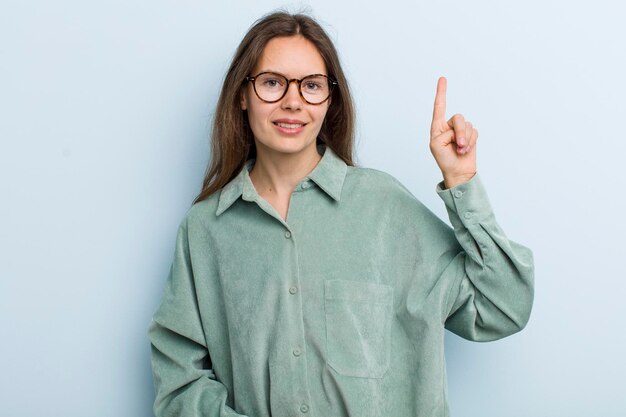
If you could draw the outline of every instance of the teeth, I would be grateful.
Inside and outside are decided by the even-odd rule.
[[[282,123],[278,122],[280,123],[275,123],[280,127],[291,129],[293,129],[298,128],[303,126],[303,124],[292,124]]]

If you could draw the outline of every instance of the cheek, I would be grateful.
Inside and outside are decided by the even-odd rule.
[[[317,118],[320,125],[324,122],[325,119],[328,115],[328,111],[329,107],[327,106],[323,109],[319,109],[319,111],[317,114]]]
[[[257,103],[248,101],[247,112],[248,121],[249,125],[252,130],[256,138],[269,128],[266,123],[270,118],[271,110],[264,106]]]
[[[267,120],[268,115],[268,111],[261,106],[254,106],[254,105],[248,107],[248,113],[250,118],[255,120],[255,122],[259,123],[265,121],[266,118]]]

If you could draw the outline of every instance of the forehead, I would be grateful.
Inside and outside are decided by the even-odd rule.
[[[323,59],[315,45],[304,37],[298,35],[287,37],[277,37],[270,40],[265,47],[254,69],[254,74],[267,71],[278,72],[291,78],[292,77],[300,78],[304,76],[316,73],[326,74],[326,67]]]

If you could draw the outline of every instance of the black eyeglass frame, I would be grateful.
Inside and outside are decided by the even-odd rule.
[[[289,79],[283,75],[275,72],[265,71],[253,76],[247,76],[245,80],[252,83],[253,89],[258,98],[265,103],[275,103],[283,99],[287,93],[292,82],[296,82],[299,94],[306,103],[313,105],[320,105],[328,100],[331,96],[334,88],[339,83],[325,74],[311,74],[301,79]],[[287,84],[281,97],[275,100],[269,101],[262,98],[257,91],[255,82],[256,78],[264,74],[275,74],[287,80]],[[318,103],[312,103],[307,100],[302,93],[301,88],[301,83],[308,78],[317,76],[321,76],[327,79],[329,84],[329,94],[325,99]]]

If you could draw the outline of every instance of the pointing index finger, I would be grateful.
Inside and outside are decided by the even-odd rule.
[[[433,113],[433,121],[440,120],[445,120],[446,101],[447,79],[444,77],[439,77],[438,81]]]

